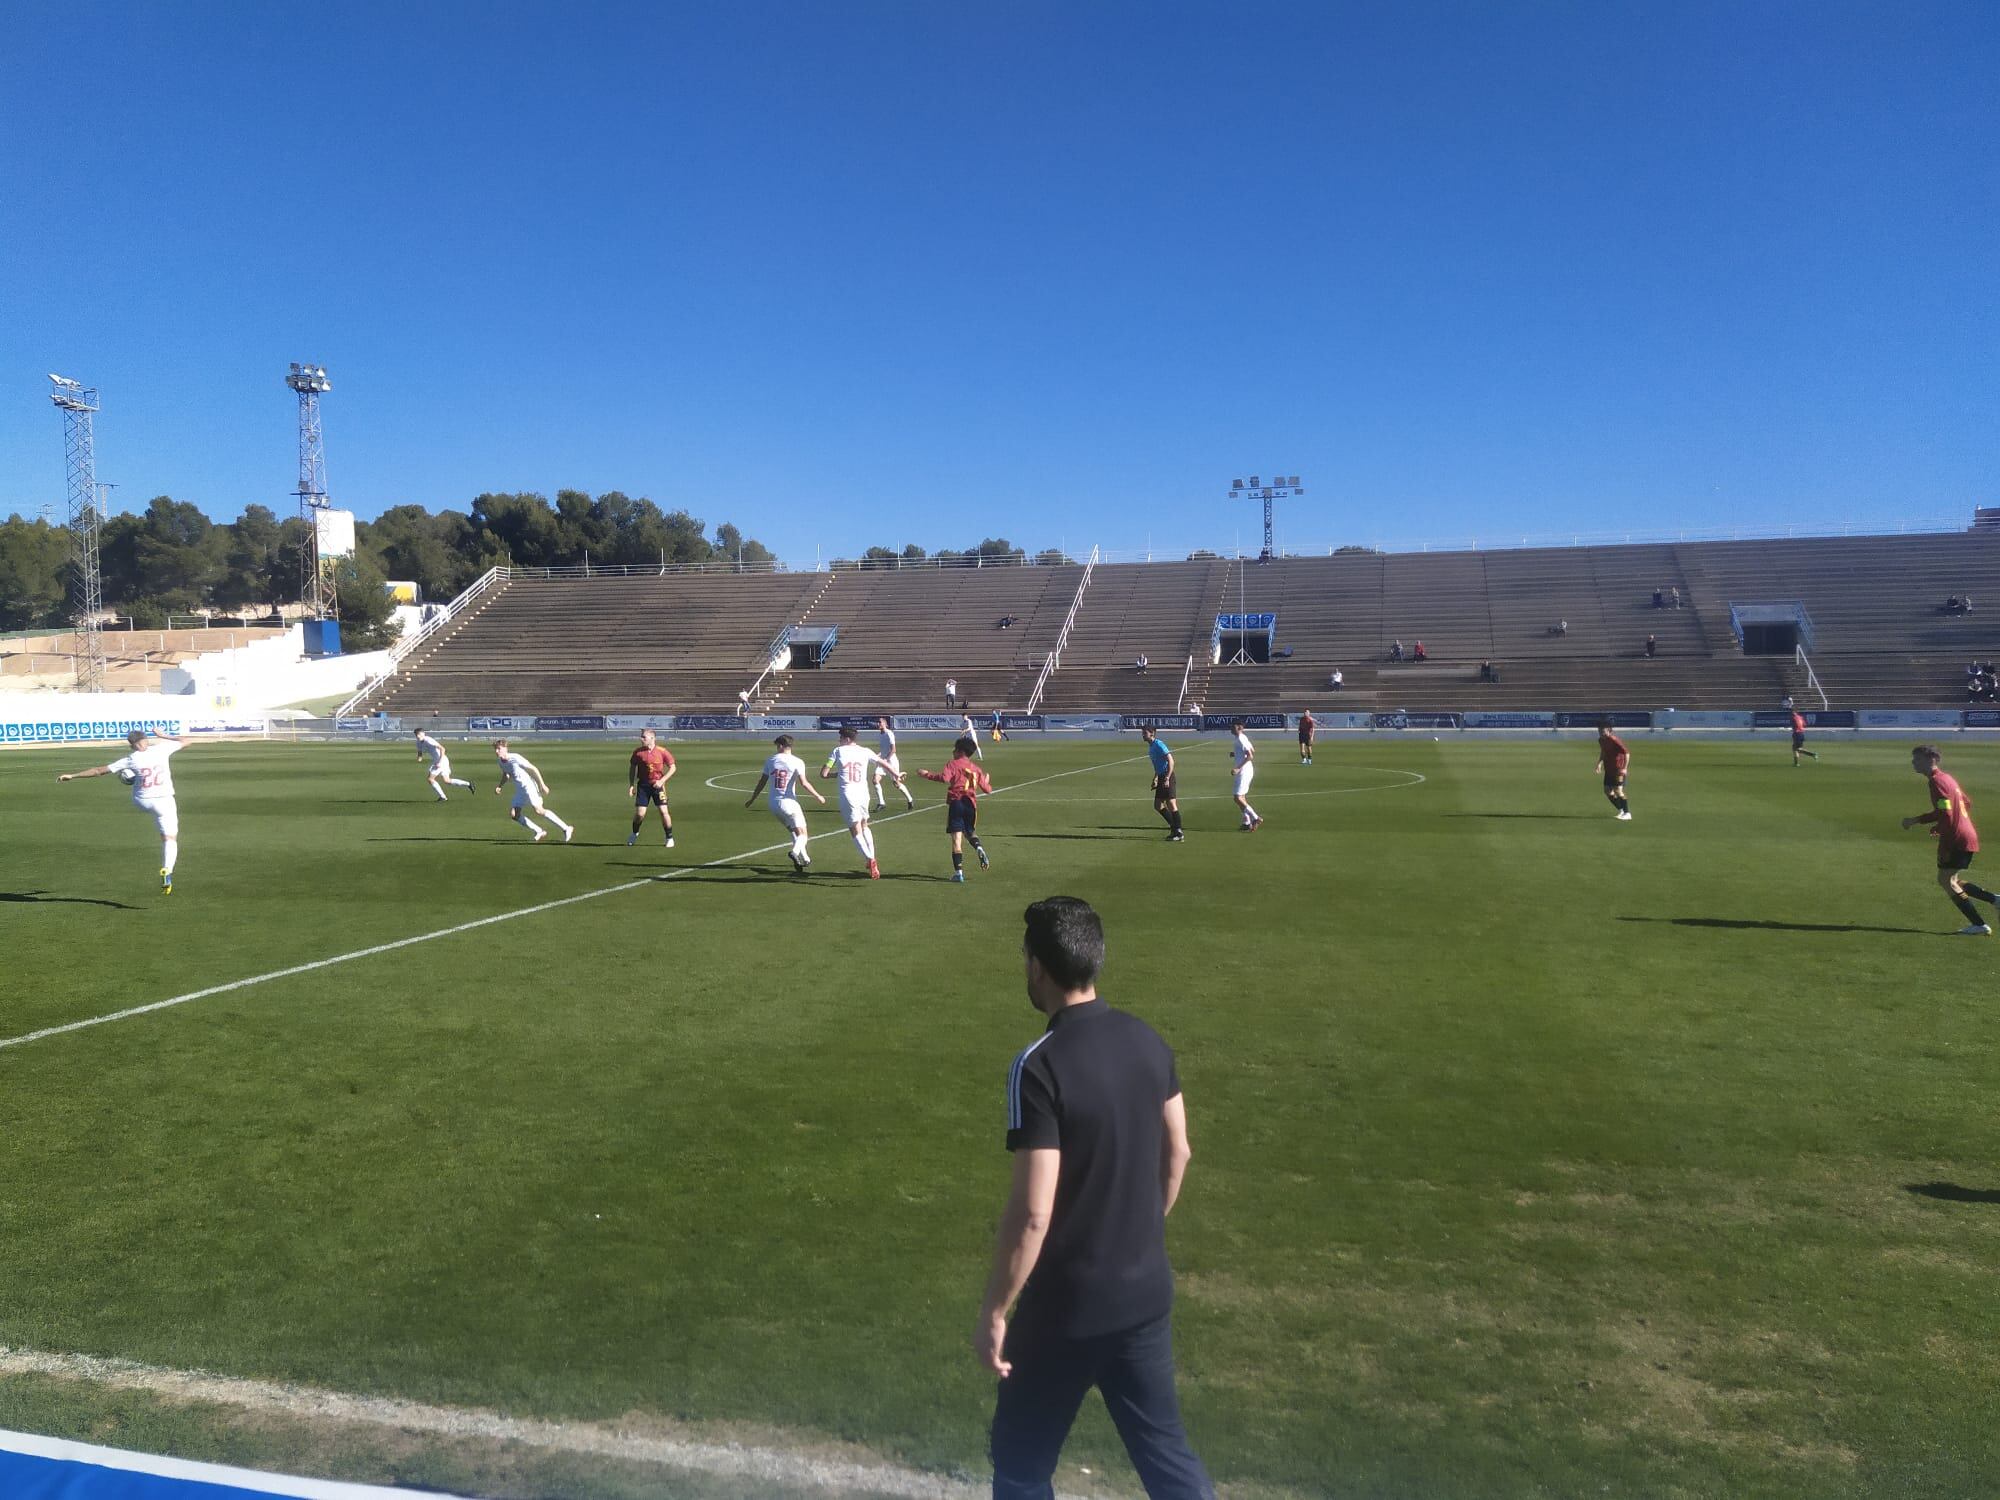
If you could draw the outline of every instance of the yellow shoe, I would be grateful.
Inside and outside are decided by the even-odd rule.
[[[161,890],[163,895],[171,894],[173,889],[172,873],[162,866],[160,871],[161,881]]]

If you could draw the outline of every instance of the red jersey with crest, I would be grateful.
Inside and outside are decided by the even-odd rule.
[[[945,783],[947,801],[964,801],[976,805],[978,793],[991,793],[993,788],[988,776],[978,764],[969,758],[961,756],[949,761],[942,772],[921,771],[921,775],[928,779]]]
[[[1932,824],[1934,834],[1939,839],[1939,855],[1978,852],[1978,836],[1970,815],[1969,803],[1962,789],[1953,777],[1941,769],[1933,769],[1927,780],[1932,809],[1920,820]]]

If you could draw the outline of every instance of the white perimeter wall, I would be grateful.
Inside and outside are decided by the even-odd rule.
[[[165,694],[192,698],[205,707],[262,708],[352,692],[387,666],[389,652],[377,651],[313,659],[304,656],[301,629],[295,625],[281,636],[239,648],[208,653],[162,672],[162,687]]]

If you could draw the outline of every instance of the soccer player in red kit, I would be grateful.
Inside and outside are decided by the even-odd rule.
[[[1612,731],[1608,721],[1600,721],[1598,727],[1598,761],[1595,769],[1602,772],[1604,793],[1616,811],[1616,818],[1621,821],[1633,820],[1624,786],[1630,757],[1628,748]]]
[[[1978,851],[1979,843],[1965,794],[1955,779],[1941,769],[1941,752],[1932,745],[1919,745],[1912,750],[1912,769],[1927,778],[1930,809],[1923,815],[1903,818],[1900,825],[1906,830],[1921,824],[1930,825],[1938,842],[1937,882],[1968,921],[1959,935],[1990,936],[1993,930],[1980,915],[1971,897],[2000,906],[2000,896],[1963,878]]]
[[[658,806],[663,827],[665,848],[674,848],[674,833],[667,795],[667,784],[676,771],[675,759],[668,751],[657,745],[655,731],[647,727],[641,734],[641,744],[631,755],[629,765],[629,784],[634,796],[634,809],[628,847],[636,843],[648,806]]]
[[[1817,753],[1804,748],[1806,735],[1806,722],[1797,709],[1793,708],[1791,712],[1791,743],[1793,763],[1796,768],[1800,764],[1800,756],[1817,760]]]
[[[939,772],[920,770],[919,774],[927,779],[944,783],[946,787],[947,831],[950,838],[954,882],[964,883],[963,840],[969,839],[983,869],[990,861],[976,833],[977,795],[994,791],[990,779],[974,759],[978,747],[975,737],[961,736],[954,743],[954,758]]]

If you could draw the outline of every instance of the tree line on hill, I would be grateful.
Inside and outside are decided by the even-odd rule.
[[[414,581],[428,600],[450,600],[494,564],[529,567],[734,563],[760,569],[778,565],[770,549],[726,522],[709,534],[704,523],[683,509],[664,511],[650,499],[561,489],[552,503],[539,493],[484,493],[465,512],[399,505],[356,527],[356,555],[340,564],[339,595],[343,639],[354,650],[386,643],[392,604],[384,586],[389,579]],[[139,512],[106,517],[101,533],[100,561],[105,607],[142,628],[163,628],[170,615],[207,614],[259,617],[300,598],[306,527],[301,520],[253,503],[233,522],[212,522],[197,506],[163,494]],[[65,527],[16,515],[0,522],[0,629],[62,628],[70,623],[70,537]],[[1004,539],[988,539],[963,552],[877,547],[832,566],[861,568],[1027,561],[1027,554]],[[1038,564],[1069,561],[1053,550],[1034,557]]]

